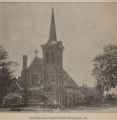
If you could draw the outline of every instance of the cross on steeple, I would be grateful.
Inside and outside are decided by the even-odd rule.
[[[37,57],[38,52],[39,53],[38,49],[35,49],[34,52],[35,56]]]

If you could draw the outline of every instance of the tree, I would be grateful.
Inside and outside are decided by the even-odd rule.
[[[14,72],[14,70],[10,68],[12,67],[10,66],[16,66],[17,65],[16,62],[10,61],[8,59],[8,52],[5,51],[2,47],[1,45],[0,48],[0,102],[1,104],[4,97],[9,91],[9,87],[12,82],[13,77],[14,77],[12,73]]]
[[[100,92],[108,91],[112,89],[110,88],[115,88],[117,85],[117,46],[109,44],[110,45],[105,46],[104,49],[104,53],[95,57],[93,61],[94,63],[94,68],[92,74],[95,78],[97,81],[96,89],[100,90]]]

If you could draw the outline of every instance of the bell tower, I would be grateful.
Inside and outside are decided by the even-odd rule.
[[[43,55],[44,65],[49,65],[47,64],[53,65],[59,67],[61,67],[62,69],[63,65],[63,51],[64,47],[63,46],[62,41],[57,41],[56,29],[55,24],[54,11],[52,7],[52,13],[51,18],[50,29],[49,38],[46,44],[42,45]]]

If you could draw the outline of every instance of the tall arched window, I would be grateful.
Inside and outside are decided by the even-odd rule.
[[[35,86],[39,84],[40,82],[39,76],[37,74],[33,74],[32,77],[32,85]]]
[[[46,52],[46,58],[45,59],[47,64],[49,61],[49,52]]]
[[[51,52],[51,62],[54,63],[55,63],[55,59],[54,52]]]

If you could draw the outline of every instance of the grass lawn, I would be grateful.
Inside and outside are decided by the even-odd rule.
[[[117,113],[117,104],[116,106],[114,105],[101,105],[99,106],[82,106],[70,108],[62,109],[54,109],[44,108],[37,106],[32,106],[20,108],[10,109],[12,108],[0,108],[0,112],[55,112],[53,113],[58,112],[72,112],[76,113],[77,112],[81,112],[86,113],[86,112],[90,113],[88,112],[99,113]]]

